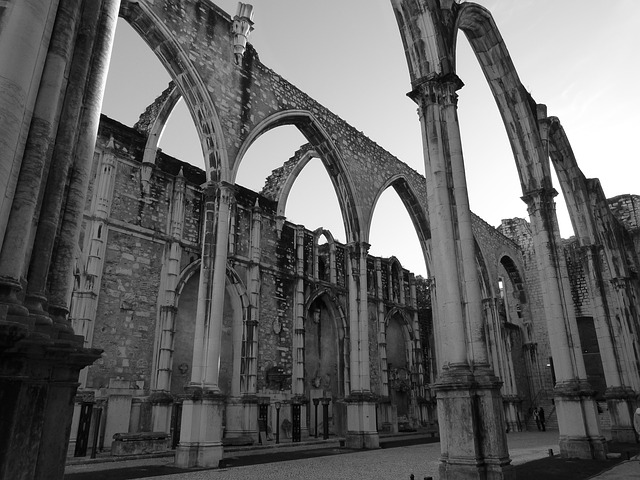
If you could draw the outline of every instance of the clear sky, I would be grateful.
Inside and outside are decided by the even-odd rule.
[[[522,81],[538,103],[546,103],[549,115],[560,117],[585,176],[600,178],[607,196],[638,192],[639,155],[634,142],[640,134],[640,64],[637,50],[640,45],[640,0],[477,0],[492,12]],[[249,39],[259,54],[261,61],[419,172],[424,173],[421,135],[415,104],[405,96],[411,87],[400,37],[389,0],[253,0],[255,29]],[[497,108],[463,33],[458,36],[458,74],[466,86],[460,91],[459,110],[471,209],[494,227],[500,224],[502,218],[527,217],[513,158]],[[131,126],[145,107],[166,87],[169,77],[147,47],[123,21],[119,22],[103,110],[106,115]],[[426,276],[423,259],[410,220],[394,191],[389,189],[378,202],[370,235],[371,253],[382,256],[396,255],[406,268]],[[345,240],[335,194],[319,160],[304,169],[290,196],[287,217],[312,229],[322,226],[331,230],[338,239]],[[271,170],[285,162],[305,140],[293,127],[280,127],[259,138],[242,162],[237,182],[258,191]],[[181,104],[172,117],[160,144],[164,151],[196,165],[202,165],[202,153],[186,108]],[[572,235],[564,203],[557,202],[563,237]],[[234,17],[237,6],[236,0],[216,0],[217,5]]]

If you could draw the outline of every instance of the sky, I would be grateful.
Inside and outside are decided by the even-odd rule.
[[[638,192],[639,156],[635,140],[640,134],[640,64],[637,50],[640,45],[640,0],[477,0],[492,12],[521,80],[537,102],[547,104],[549,115],[559,117],[583,172],[588,178],[599,177],[607,197]],[[416,105],[405,96],[411,85],[402,45],[390,0],[254,0],[254,30],[248,38],[265,64],[417,171],[424,173],[423,147]],[[459,115],[471,209],[495,228],[504,218],[528,218],[512,154],[498,110],[481,71],[463,33],[458,36],[457,74],[466,85],[459,91]],[[127,125],[133,125],[140,114],[166,86],[170,78],[148,48],[124,21],[119,20],[102,112]],[[395,255],[406,269],[427,277],[424,261],[412,223],[392,188],[383,194],[377,205],[370,234],[371,254],[386,257]],[[345,238],[336,196],[320,160],[314,160],[304,169],[291,192],[286,212],[288,219],[314,229],[321,226],[328,229],[342,242]],[[305,140],[294,127],[280,127],[265,134],[254,143],[243,159],[236,182],[258,191],[271,171],[286,161]],[[183,103],[178,105],[159,143],[164,152],[196,165],[204,166],[195,128]],[[556,199],[562,237],[573,235],[561,193]],[[234,17],[238,2],[234,0],[216,0],[217,5]]]

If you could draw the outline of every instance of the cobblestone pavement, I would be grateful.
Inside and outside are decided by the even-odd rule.
[[[440,443],[433,443],[367,451],[359,451],[352,453],[263,464],[192,472],[152,477],[145,477],[166,480],[281,480],[287,479],[328,480],[356,479],[361,480],[409,480],[411,473],[419,480],[430,476],[437,479],[440,450]],[[558,432],[525,432],[509,434],[508,439],[513,465],[546,457],[549,449],[553,449],[554,453],[558,453]],[[82,470],[81,465],[67,469],[67,473]],[[169,463],[172,459],[156,459],[156,463]],[[118,462],[113,468],[121,468],[125,465]]]

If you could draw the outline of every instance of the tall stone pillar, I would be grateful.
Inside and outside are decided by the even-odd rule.
[[[570,307],[571,297],[565,258],[561,255],[559,230],[555,213],[555,203],[553,199],[557,192],[552,188],[531,192],[522,198],[527,204],[531,222],[534,246],[542,288],[542,295],[556,379],[554,394],[560,432],[560,449],[563,456],[575,457],[588,459],[592,458],[605,459],[607,451],[606,442],[600,431],[593,391],[587,381],[585,366],[580,348],[579,335],[574,311]]]
[[[261,271],[260,264],[261,258],[262,226],[263,218],[261,209],[257,199],[252,211],[250,241],[250,248],[247,286],[248,290],[249,303],[243,316],[241,328],[237,332],[234,325],[234,360],[231,396],[228,400],[226,408],[226,423],[225,434],[227,438],[238,437],[249,437],[257,442],[259,433],[258,416],[257,375],[257,362],[258,340],[257,329],[260,310]],[[234,236],[230,236],[230,250],[234,244]],[[230,235],[234,234],[233,222]]]
[[[79,370],[99,357],[99,351],[83,348],[83,337],[73,335],[66,316],[71,294],[71,274],[86,192],[89,166],[92,161],[103,91],[120,0],[85,2],[70,0],[47,2],[36,0],[10,1],[5,7],[0,34],[0,106],[5,114],[0,122],[8,121],[0,145],[0,184],[4,193],[0,202],[0,238],[4,239],[0,252],[0,388],[3,394],[0,399],[0,479],[62,479]],[[23,304],[20,289],[34,287],[37,309],[29,311]],[[49,203],[52,184],[59,188],[54,203]],[[48,235],[48,248],[41,250],[38,240]],[[65,161],[52,160],[51,151]]]
[[[543,141],[552,160],[569,209],[577,240],[580,246],[581,259],[591,298],[592,311],[607,388],[605,393],[610,413],[612,439],[623,442],[635,442],[636,438],[632,422],[636,392],[640,391],[640,385],[633,343],[637,335],[634,331],[637,326],[637,313],[629,307],[629,291],[626,287],[624,277],[629,275],[624,243],[620,238],[613,217],[598,181],[594,179],[587,179],[579,168],[567,137],[558,119],[554,117],[548,117],[545,105],[538,105],[538,122]]]
[[[155,376],[152,383],[152,421],[153,431],[163,431],[169,433],[170,429],[172,403],[170,393],[174,344],[175,324],[177,309],[177,290],[181,267],[182,253],[181,243],[184,223],[186,182],[181,168],[174,180],[171,201],[171,214],[168,231],[171,241],[165,244],[164,260],[161,275],[159,298],[160,306],[157,323],[159,334],[156,341],[154,360],[154,368]]]
[[[605,392],[611,423],[611,435],[613,441],[625,443],[636,443],[636,435],[633,425],[633,416],[635,409],[636,392],[624,381],[623,372],[633,371],[635,361],[631,363],[626,355],[620,353],[614,342],[614,338],[618,338],[620,342],[625,342],[625,337],[629,336],[627,332],[618,331],[613,324],[616,320],[611,318],[610,309],[602,283],[599,255],[598,248],[591,246],[586,246],[581,248],[585,261],[585,267],[594,313],[594,324],[607,387]]]
[[[9,215],[13,205],[14,194],[23,161],[23,155],[25,147],[47,57],[52,54],[49,47],[58,7],[58,0],[11,0],[3,3],[3,17],[0,21],[0,111],[4,112],[0,119],[0,189],[3,193],[0,197],[0,232],[6,232]],[[70,52],[60,54],[63,62],[70,61]],[[62,75],[57,75],[49,81],[62,81]],[[31,224],[31,218],[25,216],[27,226]],[[0,235],[0,248],[2,248],[4,235]],[[50,94],[56,95],[54,86]],[[13,288],[19,290],[19,285]]]
[[[222,457],[222,417],[225,404],[225,396],[221,393],[218,383],[226,277],[227,255],[228,251],[230,206],[234,194],[232,184],[208,182],[204,194],[204,213],[202,263],[197,307],[191,382],[187,389],[188,398],[183,402],[181,435],[175,458],[176,465],[183,467],[216,467]]]
[[[296,251],[294,305],[294,329],[293,344],[294,362],[292,384],[292,395],[304,395],[304,393],[305,330],[305,319],[306,315],[305,308],[304,281],[305,274],[304,269],[304,240],[305,230],[303,226],[296,227],[295,244]]]
[[[348,277],[350,363],[350,393],[346,399],[347,407],[347,424],[346,445],[351,448],[379,448],[379,438],[376,422],[376,401],[371,392],[370,380],[369,337],[367,283],[366,263],[369,245],[363,242],[349,244],[347,264]]]
[[[419,106],[419,114],[422,126],[432,244],[433,273],[437,291],[437,317],[440,333],[442,366],[435,386],[441,435],[441,450],[440,479],[472,478],[493,479],[514,478],[507,447],[502,399],[500,392],[501,383],[489,366],[487,349],[484,340],[484,326],[479,281],[476,270],[475,253],[457,113],[457,91],[463,84],[455,75],[445,75],[420,83],[409,95]],[[460,427],[462,418],[466,427]]]

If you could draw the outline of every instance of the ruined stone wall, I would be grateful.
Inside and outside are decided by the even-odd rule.
[[[542,291],[533,243],[531,228],[526,220],[519,218],[503,220],[497,230],[520,246],[524,270],[524,277],[526,281],[526,288],[527,304],[532,320],[532,345],[525,345],[524,355],[528,355],[530,362],[539,366],[543,382],[548,390],[554,387],[550,368],[545,367],[551,355],[549,340],[542,296]]]
[[[609,208],[617,219],[623,224],[628,231],[632,232],[637,231],[640,225],[640,196],[628,194],[618,196],[608,199]]]
[[[584,256],[581,252],[577,240],[564,241],[564,249],[569,277],[572,298],[576,317],[593,317],[594,315],[592,310],[591,299],[588,284],[588,280],[585,274],[584,267]]]

